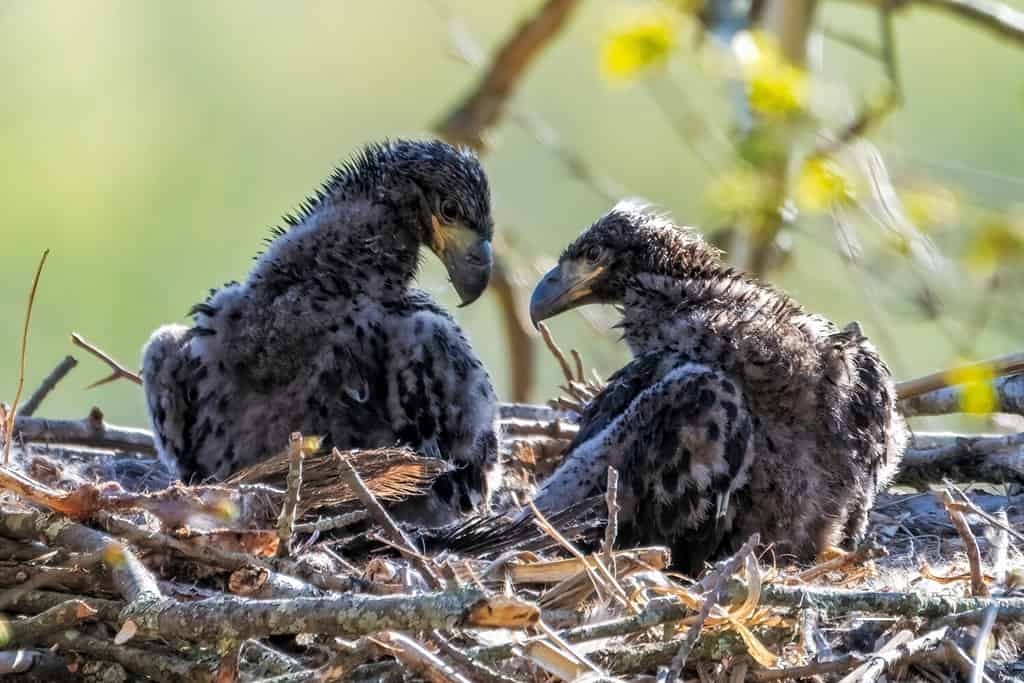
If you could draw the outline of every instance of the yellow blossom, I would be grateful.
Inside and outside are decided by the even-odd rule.
[[[806,160],[801,169],[796,188],[796,200],[799,207],[809,213],[821,213],[848,202],[853,198],[853,192],[849,181],[838,164],[828,158],[813,156]]]
[[[742,32],[734,38],[733,47],[747,85],[750,108],[756,113],[768,119],[785,119],[801,112],[806,106],[808,95],[808,83],[805,71],[789,62],[783,55],[776,40],[767,34],[759,32]]]
[[[960,408],[964,413],[985,414],[993,412],[997,406],[997,399],[993,385],[994,373],[990,365],[983,363],[961,365],[956,366],[946,374],[946,379],[949,384],[960,387]]]
[[[994,216],[983,223],[975,232],[964,254],[965,264],[969,270],[984,276],[991,275],[1002,265],[1024,263],[1024,218],[1015,220],[1007,216]]]
[[[622,81],[634,78],[646,71],[664,64],[677,42],[677,19],[665,7],[651,6],[639,10],[628,16],[625,21],[611,30],[604,38],[601,59],[602,74],[609,80]]]

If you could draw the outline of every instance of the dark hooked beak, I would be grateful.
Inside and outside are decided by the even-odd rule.
[[[491,242],[481,238],[471,229],[461,224],[443,225],[434,218],[431,248],[444,264],[453,285],[461,300],[460,307],[467,306],[479,298],[489,283],[493,262]]]
[[[581,263],[572,261],[564,261],[548,272],[536,286],[531,297],[530,308],[531,320],[535,327],[539,322],[576,307],[599,300],[592,288],[595,279],[599,277],[604,270],[604,266],[591,267]]]

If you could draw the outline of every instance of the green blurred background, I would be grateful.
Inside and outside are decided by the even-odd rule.
[[[471,88],[479,71],[453,58],[451,17],[488,54],[538,2],[398,1],[357,2],[4,0],[0,10],[0,400],[13,399],[21,328],[30,281],[42,249],[52,249],[36,302],[28,352],[26,393],[68,352],[82,362],[39,411],[51,417],[79,417],[98,404],[113,422],[144,424],[139,388],[123,381],[88,392],[82,387],[107,373],[100,363],[69,345],[68,334],[76,330],[134,368],[150,331],[178,319],[214,285],[243,277],[266,232],[360,144],[386,136],[422,134]],[[906,105],[873,134],[899,187],[923,181],[949,187],[959,196],[959,218],[938,240],[955,262],[957,247],[989,210],[1004,213],[1024,197],[1024,51],[945,15],[915,9],[896,18],[899,62],[905,85]],[[670,210],[681,222],[721,228],[706,194],[716,172],[695,157],[642,85],[609,85],[597,69],[602,37],[627,2],[586,0],[522,83],[513,106],[541,117],[596,172]],[[983,357],[1022,349],[1024,329],[1014,291],[987,292],[979,279],[953,277],[936,320],[920,314],[917,291],[894,259],[878,258],[873,272],[859,275],[839,260],[829,221],[810,218],[799,222],[791,264],[769,277],[809,307],[842,323],[855,318],[876,338],[899,378],[947,365],[958,352]],[[508,120],[497,129],[485,164],[491,176],[498,229],[506,234],[525,282],[565,244],[608,206],[608,200],[572,177],[558,157]],[[706,75],[692,46],[682,45],[667,74],[685,100],[713,125],[730,128],[728,100],[721,84]],[[493,296],[456,312],[505,397],[508,385],[505,345]],[[823,39],[824,66],[852,101],[876,88],[882,77],[878,64],[833,40]],[[551,324],[562,345],[577,347],[603,375],[617,368],[626,356],[612,334],[602,334],[575,315]],[[878,24],[875,13],[856,3],[823,1],[819,23],[874,40]],[[455,302],[439,265],[430,258],[420,283],[450,307]],[[554,364],[542,350],[534,399],[551,397],[560,378]],[[971,349],[954,348],[950,335],[970,338]],[[970,319],[993,300],[983,325]]]

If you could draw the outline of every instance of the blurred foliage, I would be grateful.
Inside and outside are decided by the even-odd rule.
[[[360,144],[386,136],[425,134],[432,122],[469,91],[479,74],[451,56],[453,39],[469,34],[489,54],[538,2],[500,3],[441,0],[441,4],[387,0],[371,3],[278,3],[271,0],[167,3],[124,0],[18,0],[0,4],[0,69],[5,105],[0,111],[0,223],[4,240],[0,249],[0,398],[13,398],[21,320],[32,273],[43,248],[53,248],[29,333],[27,392],[71,349],[67,333],[78,330],[133,368],[148,334],[160,324],[178,320],[213,285],[243,276],[266,231]],[[806,70],[785,63],[769,36],[750,32],[724,45],[716,39],[699,40],[696,1],[587,0],[519,86],[514,108],[543,120],[548,139],[577,154],[589,171],[709,232],[755,230],[777,211],[780,167],[795,205],[777,241],[793,255],[768,277],[811,309],[842,323],[858,318],[900,378],[950,366],[955,357],[984,358],[1020,348],[1024,330],[1015,288],[1023,285],[1021,218],[1014,206],[1024,194],[1024,174],[1018,142],[1024,135],[1020,49],[966,23],[922,9],[895,17],[904,103],[866,133],[884,158],[896,192],[888,204],[875,197],[883,183],[844,147],[820,155],[821,131],[843,131],[886,82],[878,60],[839,40],[816,37]],[[609,206],[611,199],[583,181],[551,144],[540,144],[511,117],[496,129],[488,158],[497,225],[516,251],[509,255],[527,288],[567,242]],[[139,388],[123,382],[83,392],[106,369],[76,351],[82,363],[43,405],[43,416],[82,416],[94,402],[114,421],[139,424],[145,418]],[[505,396],[507,366],[493,298],[458,310],[441,266],[428,257],[419,282],[458,316]],[[615,314],[592,307],[587,317],[564,315],[551,324],[560,340],[605,374],[621,366],[628,353],[606,329]],[[871,6],[822,0],[816,22],[877,43],[878,18]],[[554,394],[561,373],[542,351],[536,400]],[[842,204],[842,227],[830,209]]]

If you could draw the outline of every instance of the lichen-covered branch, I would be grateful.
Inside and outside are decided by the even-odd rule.
[[[185,683],[204,683],[213,681],[212,668],[202,663],[198,663],[148,648],[133,647],[117,644],[112,640],[91,635],[81,631],[66,630],[46,638],[46,644],[64,651],[75,652],[93,659],[116,662],[130,672],[158,681],[171,681]]]
[[[540,614],[539,609],[530,603],[489,598],[477,589],[457,592],[391,596],[344,595],[319,598],[299,598],[268,600],[251,600],[228,596],[206,599],[188,603],[128,604],[124,617],[132,619],[142,634],[190,640],[213,641],[225,638],[236,640],[282,634],[315,633],[362,635],[392,630],[409,631],[470,627],[479,628],[521,628],[536,623]]]
[[[24,645],[37,643],[46,636],[73,626],[96,615],[96,610],[83,601],[71,599],[50,608],[34,616],[21,619],[6,621],[0,636],[0,647],[7,649]]]

